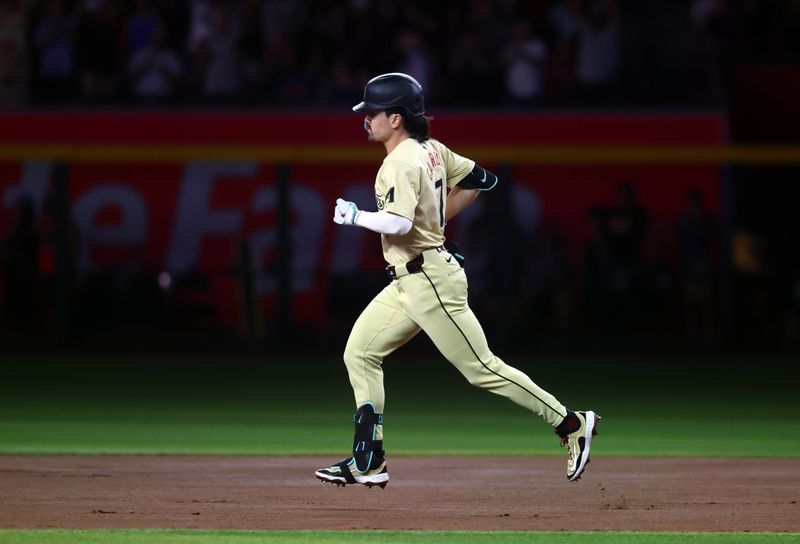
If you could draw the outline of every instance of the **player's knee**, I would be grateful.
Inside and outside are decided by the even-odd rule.
[[[497,379],[499,370],[502,365],[496,358],[493,357],[485,362],[480,362],[469,372],[464,373],[466,378],[471,385],[481,388],[485,388],[493,383]]]
[[[478,371],[469,373],[465,376],[470,385],[477,387],[482,388],[486,387],[487,383],[494,375],[485,371],[485,369],[481,369]]]
[[[481,387],[485,380],[483,376],[477,373],[473,373],[465,376],[470,385],[477,387]]]
[[[343,360],[348,370],[349,370],[355,366],[356,360],[351,351],[347,350],[346,349],[343,355]]]

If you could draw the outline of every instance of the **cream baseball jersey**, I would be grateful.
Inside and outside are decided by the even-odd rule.
[[[406,235],[382,235],[382,245],[385,260],[391,265],[401,265],[411,260],[425,250],[439,246],[444,243],[444,223],[447,192],[473,170],[475,162],[453,152],[434,138],[421,143],[409,137],[402,142],[385,158],[376,178],[375,192],[378,209],[404,217],[412,221],[413,226]]]

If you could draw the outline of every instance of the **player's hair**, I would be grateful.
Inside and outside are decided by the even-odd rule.
[[[403,108],[392,108],[386,110],[386,114],[390,115],[395,113],[400,114],[403,118],[403,126],[410,136],[419,142],[424,142],[430,138],[430,123],[433,118],[423,115],[415,116],[410,114]]]

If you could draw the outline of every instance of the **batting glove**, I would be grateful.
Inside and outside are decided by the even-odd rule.
[[[340,198],[338,198],[336,202],[336,206],[333,219],[335,223],[346,225],[354,225],[359,211],[355,203],[350,201],[346,201]]]

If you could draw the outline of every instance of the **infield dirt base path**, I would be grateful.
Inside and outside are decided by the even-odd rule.
[[[576,531],[599,530],[686,531],[800,531],[800,460],[732,458],[594,458],[582,480],[572,484],[565,480],[565,460],[560,457],[391,457],[389,466],[391,479],[386,489],[357,486],[338,487],[318,481],[312,473],[335,459],[308,457],[48,456],[0,456],[0,528],[182,528],[258,530],[378,529],[391,530],[489,530]]]

